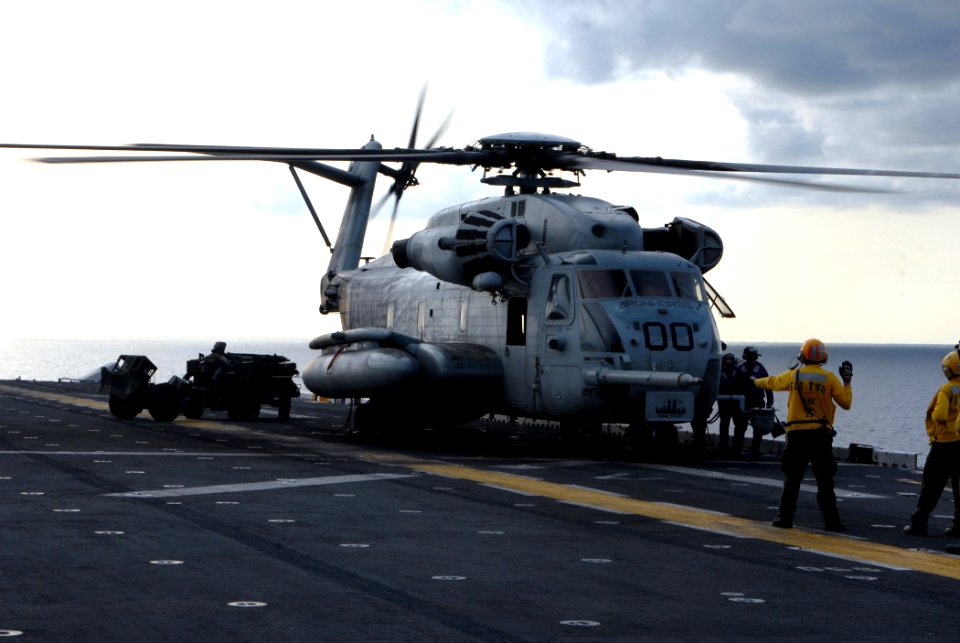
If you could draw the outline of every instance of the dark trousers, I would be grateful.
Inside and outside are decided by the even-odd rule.
[[[719,432],[719,447],[724,450],[728,449],[730,445],[729,438],[729,430],[732,418],[737,411],[737,405],[724,401],[718,402]]]
[[[733,413],[734,433],[732,448],[735,452],[742,451],[747,428],[750,423],[750,409],[742,410],[738,410]],[[759,456],[763,433],[754,426],[752,435],[753,437],[751,448],[751,454],[755,457]]]
[[[911,516],[911,524],[916,527],[926,527],[930,515],[936,506],[948,481],[960,474],[960,442],[936,443],[932,444],[924,466],[920,492],[916,510]],[[960,527],[960,499],[954,494],[954,526]]]
[[[784,484],[780,499],[779,514],[781,518],[792,521],[796,511],[798,496],[807,465],[810,462],[817,484],[817,503],[824,519],[828,523],[840,521],[834,489],[834,477],[837,471],[837,465],[832,452],[832,438],[829,430],[823,429],[786,431],[786,444],[781,461],[781,469],[784,475]]]

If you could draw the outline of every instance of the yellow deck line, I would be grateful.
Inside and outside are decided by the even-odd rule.
[[[960,557],[925,551],[919,551],[853,538],[795,528],[788,530],[778,529],[764,523],[689,507],[648,501],[550,482],[530,477],[453,465],[418,462],[405,465],[416,470],[445,477],[467,480],[573,504],[646,517],[692,528],[728,534],[737,537],[757,539],[890,568],[912,570],[960,580]]]
[[[526,494],[548,498],[567,503],[655,519],[691,528],[727,534],[736,537],[756,539],[891,568],[911,570],[960,580],[960,557],[926,551],[920,551],[853,538],[795,528],[790,530],[778,529],[764,523],[689,507],[641,500],[563,484],[554,483],[526,476],[490,471],[463,466],[419,461],[399,454],[366,454],[368,459],[398,464],[417,471],[445,477],[472,481]],[[0,385],[0,392],[26,395],[98,410],[109,410],[106,403],[84,398],[4,385]],[[225,425],[220,423],[186,420],[189,425],[224,429]]]
[[[55,401],[96,410],[108,411],[108,407],[107,403],[92,399],[60,394],[52,393],[14,386],[0,385],[0,392],[16,395],[26,395],[32,397]]]
[[[11,386],[5,385],[0,385],[0,393],[17,394],[48,400],[99,411],[109,412],[109,407],[106,402],[93,399]],[[201,420],[191,420],[179,417],[174,423],[188,425],[192,427],[220,430],[240,429],[242,427],[233,427],[220,422],[213,422]],[[142,411],[137,417],[149,417],[148,411]]]

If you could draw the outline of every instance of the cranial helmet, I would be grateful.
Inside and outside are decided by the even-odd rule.
[[[943,368],[950,370],[951,374],[956,375],[960,372],[960,351],[954,350],[948,353],[943,357],[942,362]]]
[[[828,360],[828,355],[826,347],[824,343],[818,339],[812,338],[805,341],[801,348],[801,355],[804,361],[808,363],[824,363]]]
[[[722,363],[736,365],[736,358],[734,354],[730,353],[727,353],[722,356]]]
[[[226,348],[226,343],[221,341],[217,341],[214,345],[211,352],[216,353],[224,353]]]
[[[754,359],[759,358],[760,354],[757,348],[753,346],[748,346],[744,348],[742,355],[743,359]]]

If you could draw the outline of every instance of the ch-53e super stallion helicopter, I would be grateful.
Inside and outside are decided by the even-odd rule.
[[[339,313],[343,330],[314,338],[309,346],[321,352],[303,371],[304,385],[319,396],[368,400],[356,409],[355,424],[362,432],[417,425],[455,426],[491,413],[558,422],[564,435],[595,436],[604,422],[629,425],[628,443],[645,445],[652,436],[675,441],[677,422],[704,421],[715,399],[723,347],[710,306],[726,317],[734,314],[702,276],[719,263],[724,249],[719,234],[702,224],[680,217],[658,228],[642,227],[634,207],[554,191],[575,187],[586,170],[656,172],[734,178],[827,189],[875,191],[819,185],[758,174],[788,174],[960,178],[960,174],[728,163],[643,157],[622,157],[590,149],[573,139],[534,133],[510,133],[486,137],[462,149],[433,147],[439,132],[424,149],[415,147],[422,97],[408,147],[385,150],[373,139],[357,150],[181,145],[98,146],[2,144],[6,147],[119,152],[123,155],[45,158],[42,162],[81,162],[262,160],[287,164],[329,248],[329,240],[298,176],[298,169],[350,187],[349,198],[322,285],[321,314]],[[449,207],[431,216],[424,229],[395,243],[386,255],[361,266],[361,254],[378,174],[393,180],[387,195],[399,201],[405,189],[418,184],[414,173],[421,162],[483,168],[482,183],[502,188],[503,194]],[[347,171],[320,161],[351,161]]]

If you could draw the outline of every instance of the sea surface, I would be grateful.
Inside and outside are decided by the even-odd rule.
[[[870,445],[878,449],[916,453],[924,461],[928,446],[923,420],[928,403],[944,380],[940,365],[941,357],[953,347],[944,345],[894,345],[838,344],[828,346],[830,358],[826,368],[834,371],[844,359],[854,364],[854,401],[851,411],[838,410],[835,424],[838,433],[834,443],[841,445],[853,443]],[[17,378],[46,381],[99,377],[99,367],[115,361],[120,354],[146,355],[157,367],[155,381],[164,382],[174,375],[184,375],[185,361],[210,351],[212,340],[143,340],[0,340],[0,380]],[[307,346],[308,341],[255,339],[230,341],[227,350],[231,352],[282,355],[296,363],[300,372],[316,353]],[[796,343],[783,344],[756,344],[761,353],[760,361],[772,375],[786,370],[794,363],[799,347]],[[786,393],[775,393],[775,407],[781,420],[786,418]],[[740,358],[743,344],[732,344],[728,349]],[[718,431],[715,424],[709,427],[710,434]]]

